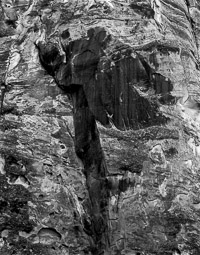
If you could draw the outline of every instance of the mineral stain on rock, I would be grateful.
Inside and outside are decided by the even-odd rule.
[[[23,0],[11,1],[1,0],[0,7],[0,77],[5,83],[6,91],[1,86],[0,148],[0,254],[33,255],[64,255],[68,254],[93,255],[118,255],[122,254],[147,255],[175,254],[196,255],[200,254],[199,241],[199,164],[200,160],[199,125],[199,34],[200,6],[197,1],[126,0],[54,1]]]

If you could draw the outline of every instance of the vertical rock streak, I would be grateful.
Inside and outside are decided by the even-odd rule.
[[[108,204],[108,193],[105,186],[107,173],[106,164],[100,142],[98,129],[97,129],[95,117],[90,108],[82,84],[71,84],[70,79],[73,71],[69,63],[63,66],[58,52],[54,45],[50,43],[48,47],[44,47],[44,44],[39,43],[38,48],[41,62],[44,67],[55,79],[58,86],[62,88],[72,100],[73,106],[73,114],[75,134],[74,142],[75,144],[75,150],[77,155],[82,161],[84,168],[84,174],[86,178],[86,184],[89,195],[89,200],[86,204],[85,210],[88,212],[91,220],[89,225],[83,227],[90,233],[93,240],[92,251],[95,254],[102,254],[106,250],[109,245],[108,222],[108,212],[107,208]]]
[[[106,165],[102,149],[100,143],[99,135],[96,124],[94,115],[91,112],[82,86],[77,86],[77,91],[71,94],[73,102],[74,114],[75,142],[75,148],[77,156],[82,160],[84,167],[84,172],[86,179],[86,183],[89,194],[90,199],[89,204],[89,211],[91,219],[91,231],[95,245],[94,254],[101,254],[107,248],[109,244],[108,223],[108,215],[107,211],[108,201],[108,197],[107,192],[105,186],[105,181],[107,172]]]

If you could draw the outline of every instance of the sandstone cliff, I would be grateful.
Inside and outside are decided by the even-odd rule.
[[[200,134],[199,86],[200,82],[200,4],[197,0],[19,0],[0,0],[0,76],[1,80],[0,117],[0,255],[73,255],[78,254],[103,255],[200,255],[200,194],[199,190]]]

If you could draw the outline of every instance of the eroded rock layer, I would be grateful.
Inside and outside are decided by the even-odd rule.
[[[200,16],[200,5],[198,1],[186,0],[85,0],[81,1],[63,0],[0,0],[0,66],[1,88],[0,117],[0,255],[35,255],[97,254],[114,255],[125,254],[144,255],[165,254],[200,255],[200,199],[199,186],[200,138],[199,84],[200,80],[199,59],[200,34],[199,30]]]

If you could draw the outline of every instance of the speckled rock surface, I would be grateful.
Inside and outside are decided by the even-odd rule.
[[[200,55],[200,5],[198,1],[186,0],[84,0],[80,1],[64,0],[1,0],[0,5],[0,76],[1,80],[0,121],[0,255],[73,255],[77,254],[84,255],[155,255],[200,255],[200,195],[199,191],[200,135],[199,85],[200,79],[199,59]]]

